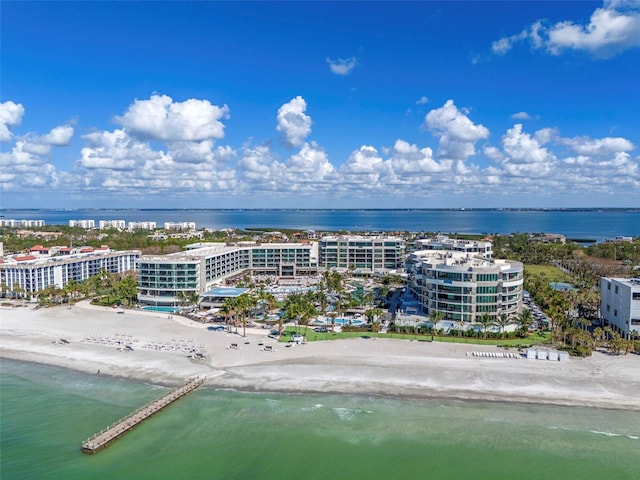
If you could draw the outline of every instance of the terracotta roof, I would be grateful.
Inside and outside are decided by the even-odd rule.
[[[16,262],[17,261],[23,261],[32,260],[36,259],[36,257],[31,255],[25,255],[27,256],[15,257]]]

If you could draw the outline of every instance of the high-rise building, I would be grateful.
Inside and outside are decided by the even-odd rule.
[[[413,295],[419,302],[424,313],[430,314],[434,311],[441,313],[446,319],[458,322],[475,323],[485,314],[495,319],[502,314],[510,316],[518,314],[521,309],[523,293],[523,264],[519,262],[486,258],[479,251],[477,256],[463,251],[445,250],[423,250],[410,253],[407,261],[408,287]]]
[[[353,270],[355,274],[368,274],[376,272],[387,272],[393,270],[400,270],[404,267],[405,243],[403,238],[392,236],[360,236],[343,235],[335,236],[322,236],[319,245],[319,267],[326,269],[345,269]]]
[[[64,288],[70,280],[79,282],[97,274],[103,269],[111,273],[120,273],[136,269],[141,252],[137,250],[121,251],[113,251],[106,246],[96,249],[89,247],[68,248],[62,247],[47,249],[57,253],[53,255],[43,254],[14,255],[10,257],[5,257],[0,260],[0,282],[4,285],[8,292],[12,292],[19,288],[23,293],[32,294],[51,286]]]
[[[248,242],[242,242],[232,245],[221,243],[198,244],[198,248],[189,248],[185,251],[161,256],[143,256],[139,262],[138,283],[138,300],[143,304],[163,306],[180,304],[180,295],[194,293],[201,294],[214,286],[219,285],[230,278],[248,273],[256,275],[267,275],[285,278],[317,274],[317,260],[313,245],[308,243],[278,243],[260,244]]]
[[[633,335],[640,335],[640,279],[636,278],[619,278],[601,277],[600,282],[600,290],[601,296],[600,311],[602,319],[623,337],[628,338]]]

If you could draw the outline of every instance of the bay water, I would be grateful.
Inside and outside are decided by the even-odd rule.
[[[0,476],[3,480],[54,479],[326,479],[390,479],[419,478],[442,479],[638,479],[640,470],[640,414],[633,412],[589,408],[438,400],[401,399],[351,395],[307,395],[272,393],[247,393],[200,388],[151,418],[96,455],[81,454],[81,441],[142,405],[164,394],[168,388],[98,375],[91,375],[54,367],[2,359],[0,375]]]
[[[345,210],[325,209],[310,210],[304,209],[254,209],[236,210],[214,209],[73,209],[67,210],[45,209],[4,209],[0,212],[6,219],[45,220],[47,225],[68,225],[69,220],[93,219],[98,224],[99,220],[154,221],[160,227],[166,222],[195,222],[197,228],[241,228],[312,229],[318,231],[396,231],[435,232],[469,234],[496,233],[500,234],[523,233],[560,233],[571,239],[588,239],[598,241],[617,236],[629,236],[640,237],[640,207],[635,209],[568,209],[548,210],[468,209],[464,210],[428,209],[383,209]]]

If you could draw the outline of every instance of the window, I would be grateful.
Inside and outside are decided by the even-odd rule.
[[[640,300],[640,292],[633,292],[632,295],[632,299],[635,300]]]
[[[607,305],[606,307],[606,311],[609,312],[610,312],[610,305]]]
[[[617,309],[614,309],[614,316],[617,316]]]
[[[618,294],[619,288],[617,284],[615,287],[615,294]]]

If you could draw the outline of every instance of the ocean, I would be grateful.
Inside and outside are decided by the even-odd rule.
[[[3,360],[0,375],[0,455],[2,480],[57,479],[280,479],[398,479],[413,478],[495,480],[534,479],[637,479],[640,460],[640,414],[582,407],[545,406],[441,400],[410,400],[368,396],[247,393],[200,388],[141,425],[95,456],[81,453],[81,441],[145,403],[162,395],[168,389],[153,385],[22,362]]]
[[[253,228],[312,229],[318,231],[398,231],[435,232],[469,234],[496,233],[500,234],[521,233],[560,233],[572,239],[588,239],[598,241],[617,236],[629,236],[640,237],[640,208],[634,209],[561,209],[557,210],[513,209],[477,209],[453,210],[431,209],[306,210],[286,209],[256,209],[234,210],[210,209],[84,209],[70,210],[28,209],[5,209],[0,212],[6,219],[43,219],[47,225],[58,224],[68,225],[69,220],[94,219],[97,224],[99,220],[154,221],[160,226],[165,222],[195,222],[197,228]]]

